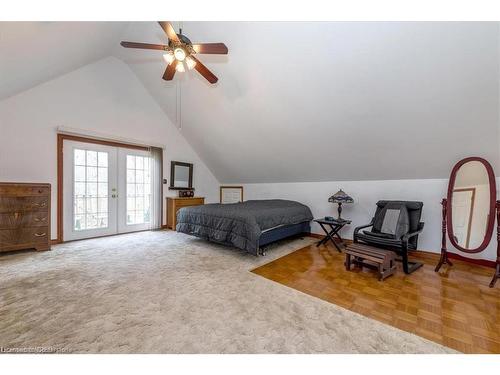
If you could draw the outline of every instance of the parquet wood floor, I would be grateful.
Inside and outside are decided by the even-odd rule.
[[[493,289],[487,287],[495,270],[453,259],[454,266],[449,268],[445,265],[439,273],[434,273],[434,267],[438,261],[439,255],[421,252],[414,252],[411,257],[424,263],[423,267],[410,275],[404,275],[399,262],[396,274],[382,281],[378,281],[375,272],[369,269],[347,271],[344,266],[345,254],[340,254],[332,246],[323,246],[317,247],[313,244],[255,269],[254,273],[297,290],[322,299],[358,313],[465,353],[500,353],[500,283]]]

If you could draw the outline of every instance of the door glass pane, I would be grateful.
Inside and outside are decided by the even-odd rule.
[[[126,161],[127,179],[126,221],[127,225],[140,224],[146,224],[150,223],[151,213],[150,214],[151,187],[151,183],[150,179],[151,173],[150,169],[151,165],[150,158],[145,156],[127,155]]]
[[[91,229],[96,229],[107,228],[109,215],[108,208],[108,153],[88,150],[74,149],[74,179],[73,183],[74,189],[73,197],[74,213],[73,229],[77,231]]]

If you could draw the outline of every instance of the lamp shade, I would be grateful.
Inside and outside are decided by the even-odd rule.
[[[353,198],[348,195],[341,189],[333,195],[328,199],[329,202],[334,203],[352,203],[354,202]]]

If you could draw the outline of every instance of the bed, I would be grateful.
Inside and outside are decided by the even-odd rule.
[[[177,214],[176,231],[199,237],[209,241],[236,247],[254,255],[265,255],[263,247],[271,243],[294,235],[310,232],[310,222],[313,218],[311,211],[308,207],[296,201],[274,199],[272,200],[249,200],[241,203],[225,204],[210,204],[181,208]]]

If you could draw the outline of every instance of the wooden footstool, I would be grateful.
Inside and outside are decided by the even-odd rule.
[[[379,249],[374,247],[357,243],[351,243],[345,250],[346,257],[345,266],[347,270],[351,270],[351,264],[357,265],[361,267],[365,266],[378,269],[379,275],[379,280],[383,280],[387,277],[395,273],[396,269],[395,262],[395,255],[392,251]],[[355,259],[351,259],[352,256]]]

